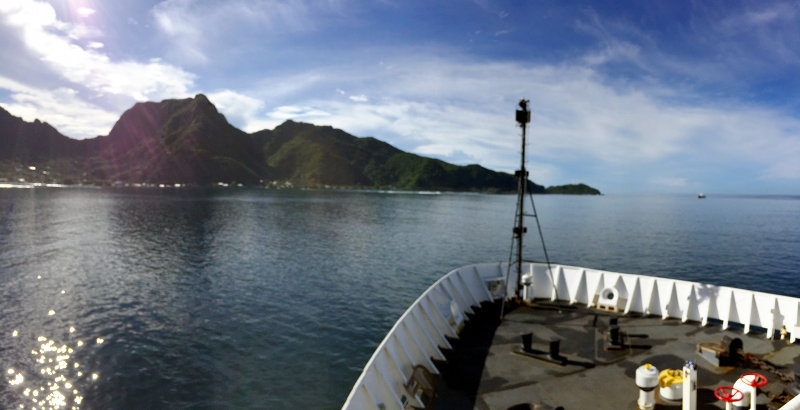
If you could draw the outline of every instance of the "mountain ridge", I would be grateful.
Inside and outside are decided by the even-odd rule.
[[[403,151],[381,140],[371,137],[356,137],[340,129],[288,120],[271,130],[267,129],[248,134],[232,125],[202,93],[193,98],[169,99],[158,102],[139,102],[124,112],[107,135],[83,140],[75,140],[63,135],[50,125],[39,121],[26,122],[0,107],[0,178],[14,181],[39,177],[50,182],[104,185],[119,184],[211,185],[219,182],[248,185],[286,185],[302,187],[386,188],[391,189],[492,192],[514,192],[517,184],[513,175],[487,169],[477,164],[461,166]],[[534,193],[545,193],[545,187],[528,181],[529,190]],[[39,172],[33,172],[27,167],[37,167]]]

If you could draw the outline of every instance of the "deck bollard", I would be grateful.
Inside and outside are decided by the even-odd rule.
[[[522,347],[523,351],[527,352],[531,352],[532,348],[532,333],[526,333],[521,335],[522,341]]]
[[[550,338],[549,347],[549,358],[555,361],[559,361],[563,359],[560,355],[560,343],[561,339],[555,336]]]

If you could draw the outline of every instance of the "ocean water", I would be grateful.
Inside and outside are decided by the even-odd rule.
[[[431,283],[451,269],[471,263],[508,260],[515,196],[491,195],[308,191],[220,190],[0,189],[0,361],[4,377],[0,384],[0,408],[40,407],[99,409],[158,408],[339,408],[376,345],[407,306]],[[552,262],[714,283],[800,297],[800,197],[670,196],[608,196],[596,197],[536,196],[536,204]],[[528,258],[540,259],[543,254],[531,219],[526,248]]]

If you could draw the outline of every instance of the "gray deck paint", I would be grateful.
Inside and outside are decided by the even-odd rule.
[[[792,375],[794,367],[800,369],[800,344],[790,344],[786,341],[766,339],[762,330],[743,335],[741,327],[722,331],[719,323],[702,327],[696,322],[681,323],[678,319],[663,320],[659,317],[626,316],[581,306],[560,306],[549,303],[514,308],[498,326],[492,320],[499,310],[497,305],[486,305],[479,314],[471,319],[462,338],[448,355],[448,362],[440,376],[433,408],[456,408],[503,409],[525,403],[545,409],[563,406],[565,410],[582,409],[637,409],[638,388],[634,385],[634,374],[637,367],[645,363],[653,364],[660,370],[682,368],[686,360],[693,360],[698,366],[698,409],[724,408],[724,404],[714,397],[713,391],[716,387],[733,384],[742,373],[757,372],[767,377],[770,383],[760,390],[757,400],[760,409],[768,409],[769,395],[781,394],[785,387],[774,373],[756,368],[718,368],[697,355],[697,344],[703,342],[720,342],[724,336],[742,339],[745,352],[755,354],[781,368],[781,373]],[[569,360],[563,366],[518,353],[521,349],[521,333],[533,333],[532,350],[546,352],[551,338],[561,338],[560,353]],[[627,338],[628,345],[639,345],[616,352],[605,350],[605,339],[611,317],[617,317],[621,331],[629,335],[647,335]],[[657,409],[680,409],[680,402],[666,402],[657,396]],[[480,380],[466,381],[471,371],[476,379],[478,370]]]

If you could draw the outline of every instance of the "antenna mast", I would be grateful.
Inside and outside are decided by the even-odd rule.
[[[524,224],[524,200],[527,189],[528,173],[525,167],[526,137],[526,129],[531,117],[528,108],[529,100],[522,99],[519,103],[521,109],[516,111],[516,120],[522,129],[521,165],[519,170],[515,172],[518,183],[518,193],[515,220],[515,225],[513,229],[513,239],[516,246],[516,260],[515,260],[517,276],[516,277],[515,296],[519,296],[521,290],[523,235],[528,231]]]
[[[526,128],[532,116],[528,108],[529,100],[523,100],[518,103],[521,109],[516,111],[516,120],[522,129],[521,169],[515,172],[518,183],[518,191],[515,224],[513,229],[512,246],[509,255],[508,270],[506,276],[506,284],[510,275],[512,266],[516,265],[516,284],[514,290],[514,297],[524,299],[525,295],[522,295],[523,285],[522,263],[523,237],[527,230],[524,224],[524,216],[533,216],[536,220],[538,232],[547,265],[547,272],[553,287],[553,295],[558,300],[558,292],[552,276],[552,270],[535,204],[532,192],[527,192],[528,186],[528,173],[525,167],[526,139]],[[527,193],[531,202],[532,214],[526,214],[524,210],[524,200]],[[505,314],[501,308],[501,317]],[[512,257],[516,250],[516,258]]]

